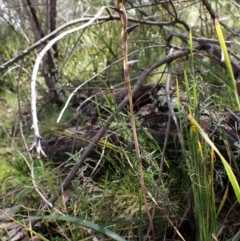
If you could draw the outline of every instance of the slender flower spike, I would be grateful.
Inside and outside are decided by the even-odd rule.
[[[122,13],[120,14],[120,18],[122,25],[122,27],[125,31],[127,27],[127,14],[124,6],[123,5],[122,1],[120,1],[122,0],[118,1],[118,5],[119,9]]]
[[[118,8],[122,10],[123,6],[123,0],[118,0]]]
[[[151,215],[149,211],[148,203],[146,195],[146,188],[144,182],[143,170],[142,165],[142,159],[137,135],[135,119],[133,104],[133,97],[131,88],[131,84],[129,72],[129,67],[138,61],[134,60],[129,62],[128,59],[128,48],[127,39],[128,35],[135,27],[136,26],[128,28],[127,27],[127,13],[125,9],[123,4],[123,0],[118,0],[118,7],[121,12],[120,14],[119,14],[122,27],[121,36],[122,47],[123,53],[123,66],[124,78],[126,83],[128,94],[131,124],[132,128],[134,143],[137,157],[139,166],[139,174],[142,192],[146,212],[147,212],[148,219],[149,221],[150,231],[153,231],[153,226],[152,219]]]
[[[134,29],[140,25],[139,23],[136,24],[131,26],[127,28],[127,34],[129,35]]]

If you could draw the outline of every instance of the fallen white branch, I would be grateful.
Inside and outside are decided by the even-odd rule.
[[[34,141],[30,149],[31,150],[36,149],[37,154],[39,159],[41,155],[45,157],[46,155],[43,151],[41,147],[41,142],[40,144],[41,137],[39,132],[37,115],[36,102],[36,81],[39,68],[41,61],[43,57],[50,48],[58,41],[68,35],[72,33],[76,32],[89,26],[96,20],[99,18],[102,13],[107,7],[103,6],[92,19],[87,22],[87,23],[75,28],[66,31],[62,33],[61,34],[50,41],[37,56],[32,75],[31,84],[31,100],[32,120],[33,124],[32,127],[34,130]]]

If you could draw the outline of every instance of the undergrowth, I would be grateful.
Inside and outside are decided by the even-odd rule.
[[[169,147],[168,152],[164,160],[162,179],[159,187],[160,193],[159,197],[155,200],[156,182],[158,178],[160,161],[162,154],[162,148],[142,124],[137,122],[137,127],[140,128],[139,141],[142,151],[144,179],[147,191],[147,200],[151,211],[156,204],[157,208],[154,219],[155,235],[160,240],[170,238],[174,235],[173,228],[166,220],[166,216],[175,222],[171,225],[177,226],[180,222],[179,231],[186,240],[191,240],[195,231],[197,240],[210,240],[217,235],[219,224],[223,222],[228,208],[233,207],[235,200],[231,194],[226,201],[224,196],[225,180],[215,176],[224,170],[218,162],[213,151],[199,135],[195,127],[190,125],[186,119],[186,112],[182,107],[180,101],[176,101],[179,105],[178,116],[181,132],[184,137],[185,149],[177,152],[173,147]],[[102,139],[100,143],[103,158],[99,160],[88,159],[80,170],[71,185],[58,203],[57,208],[67,216],[80,217],[91,222],[101,225],[122,236],[127,240],[143,240],[148,228],[148,221],[143,203],[141,192],[141,186],[139,182],[138,165],[132,140],[132,135],[130,131],[128,111],[116,115],[116,121],[112,123],[114,129],[122,138],[118,145],[113,144],[109,138]],[[35,213],[39,204],[38,197],[30,184],[32,180],[25,174],[29,171],[23,168],[22,159],[13,158],[11,164],[17,167],[9,172],[1,180],[3,184],[1,188],[1,201],[10,205],[22,204],[20,213]],[[197,119],[199,115],[199,105],[212,110],[218,109],[220,104],[216,104],[219,97],[210,91],[211,85],[205,84],[199,76],[194,76],[194,81],[185,75],[185,84],[180,88],[187,90],[186,95],[188,107]],[[47,222],[44,231],[36,230],[49,240],[89,240],[91,236],[87,229],[78,227],[70,221],[66,222],[52,220]],[[60,169],[55,169],[45,162],[36,164],[35,171],[36,181],[43,192],[50,197],[52,193],[57,193],[56,187],[61,181]],[[226,223],[226,231],[220,240],[224,240],[236,234]],[[70,168],[74,163],[74,159],[66,164],[64,168]],[[223,185],[219,194],[217,180]],[[101,234],[94,232],[94,236],[101,238]],[[110,111],[114,106],[109,101]],[[73,158],[78,160],[80,153]],[[7,157],[17,155],[13,153]],[[104,122],[104,115],[101,120]],[[108,240],[105,236],[104,240]]]
[[[200,133],[197,126],[187,120],[187,115],[191,115],[206,133],[214,145],[215,138],[209,125],[203,125],[208,122],[210,116],[227,107],[238,109],[235,82],[231,83],[228,79],[233,75],[219,67],[215,68],[210,59],[202,61],[202,57],[194,56],[190,38],[190,59],[181,64],[176,60],[172,65],[175,72],[179,71],[179,65],[183,66],[181,80],[177,74],[172,76],[172,83],[175,87],[177,93],[171,99],[180,129],[180,135],[183,139],[184,146],[180,147],[179,140],[175,128],[170,129],[172,141],[167,147],[167,151],[163,154],[163,147],[141,122],[141,113],[134,113],[138,132],[138,139],[141,151],[143,174],[148,206],[150,213],[155,209],[155,214],[153,220],[155,240],[197,240],[201,241],[216,240],[239,240],[239,204],[236,198],[236,191],[231,185],[231,180],[215,150]],[[95,237],[99,240],[112,240],[112,238],[104,236],[105,228],[116,233],[126,240],[152,240],[148,234],[149,224],[139,172],[139,163],[137,159],[131,129],[129,109],[116,114],[110,130],[118,134],[119,139],[114,143],[108,135],[98,142],[97,149],[98,158],[91,157],[87,158],[69,187],[63,193],[59,198],[54,212],[50,210],[43,213],[58,215],[51,217],[45,217],[43,228],[29,229],[30,235],[36,235],[42,240],[91,240]],[[45,204],[39,197],[32,185],[27,154],[23,147],[19,131],[13,140],[9,134],[14,122],[8,120],[9,114],[16,105],[16,98],[14,104],[7,106],[2,110],[1,129],[1,139],[2,145],[0,151],[1,164],[0,177],[0,209],[20,205],[17,215],[13,215],[14,219],[25,225],[27,217],[32,216]],[[115,52],[120,53],[114,42],[105,40],[105,27],[100,30],[87,30],[85,38],[89,34],[92,39],[98,39],[104,46],[96,46],[90,41],[84,46],[78,46],[78,50],[84,47],[84,53],[90,53],[80,70],[74,72],[78,63],[77,53],[74,54],[67,68],[63,69],[63,75],[71,79],[76,76],[82,71],[99,72],[101,65],[105,66],[107,61],[114,62],[117,58]],[[34,173],[37,186],[46,197],[50,198],[53,194],[58,195],[57,187],[61,184],[66,174],[74,165],[81,156],[83,149],[76,153],[67,153],[69,160],[60,167],[56,167],[51,160],[41,160],[34,163]],[[39,113],[40,127],[44,136],[50,133],[57,133],[62,136],[70,135],[63,132],[65,128],[77,123],[79,116],[71,105],[62,120],[63,125],[56,125],[55,121],[60,111],[58,106],[50,106],[45,103]],[[111,96],[104,96],[104,103],[97,98],[90,100],[96,107],[101,125],[106,119],[116,108],[116,104]],[[240,153],[236,151],[230,151],[226,138],[226,133],[222,132],[223,144],[220,151],[231,166],[235,178],[239,180],[240,174],[238,161]],[[164,79],[168,74],[156,72],[152,79],[155,83]],[[103,73],[114,78],[115,70],[123,69],[120,65],[112,66],[114,73],[109,70]],[[102,75],[96,82],[104,81],[104,87],[111,92],[111,87]],[[142,45],[143,43],[129,39],[131,48]],[[111,59],[106,59],[104,53],[99,56],[99,62],[96,56],[104,50],[106,54],[112,53]],[[112,24],[110,35],[117,35],[116,24]],[[96,227],[90,225],[99,224],[103,232],[98,232]],[[225,121],[220,119],[216,126],[221,127]],[[155,112],[159,111],[159,106],[151,105]],[[30,143],[32,137],[29,133],[26,143]],[[148,65],[149,59],[144,58],[144,64]],[[159,50],[152,53],[155,59],[157,54]],[[85,220],[89,222],[86,226],[82,225]],[[133,68],[133,75],[137,74],[137,70]],[[84,72],[83,79],[90,74]],[[29,132],[29,118],[26,125]],[[68,53],[69,49],[64,49],[64,54]],[[156,123],[158,131],[161,123]],[[139,56],[143,55],[144,51],[140,51]],[[161,66],[158,71],[166,69]],[[146,34],[151,36],[147,29]],[[158,190],[160,195],[155,196]],[[40,97],[44,99],[44,94]]]

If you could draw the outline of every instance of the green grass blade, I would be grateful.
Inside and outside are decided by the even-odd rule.
[[[89,228],[107,236],[117,241],[126,241],[124,238],[106,228],[97,224],[78,218],[70,216],[64,216],[51,215],[47,216],[42,216],[31,218],[31,220],[44,220],[65,221],[69,222],[74,223],[83,227],[88,228]]]
[[[193,45],[192,36],[192,32],[190,29],[189,34],[189,46],[190,50],[191,62],[191,67],[193,68],[194,67],[193,62]]]
[[[201,135],[204,139],[214,150],[217,153],[221,160],[227,173],[229,179],[233,188],[238,201],[239,203],[240,201],[240,189],[236,178],[230,166],[223,156],[221,154],[217,148],[200,126],[197,122],[192,116],[191,114],[188,114],[188,119],[192,125],[194,125],[198,130]]]
[[[223,34],[218,19],[215,19],[215,26],[219,41],[222,51],[224,55],[224,59],[229,75],[232,82],[232,85],[234,90],[235,96],[239,110],[240,110],[240,105],[239,98],[237,90],[236,81],[233,72],[229,56],[225,42]]]

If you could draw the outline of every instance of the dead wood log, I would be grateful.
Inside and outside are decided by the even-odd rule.
[[[79,95],[79,103],[76,97],[75,102],[79,105],[77,111],[79,114],[78,118],[81,118],[81,122],[84,126],[87,122],[88,125],[96,125],[96,122],[99,116],[100,112],[102,116],[110,114],[107,112],[112,112],[112,108],[120,103],[128,94],[127,90],[124,86],[124,88],[104,90],[105,91],[99,91],[93,94],[88,98],[83,101],[82,100],[83,95]],[[159,91],[164,91],[165,86],[161,84],[157,85],[153,85],[149,84],[150,85],[142,85],[139,90],[136,94],[133,99],[134,107],[134,111],[136,112],[144,106],[151,103],[156,102],[160,96],[159,95]],[[158,107],[162,109],[162,110],[167,107],[166,103]],[[82,103],[78,104],[82,101]]]
[[[65,161],[69,158],[69,153],[75,153],[85,148],[87,145],[95,135],[101,126],[101,122],[99,116],[99,112],[101,112],[101,118],[108,114],[109,105],[105,104],[114,99],[113,103],[120,103],[127,94],[127,90],[124,88],[121,89],[105,91],[96,95],[97,101],[88,100],[80,106],[81,112],[81,117],[84,117],[86,121],[83,126],[73,127],[61,132],[47,135],[43,143],[43,150],[50,155],[49,156],[55,164],[59,164]],[[154,137],[161,148],[163,145],[166,133],[166,127],[168,120],[168,110],[165,95],[165,89],[164,85],[160,85],[156,86],[152,85],[146,85],[141,87],[134,100],[135,109],[138,120],[141,124],[138,130],[139,134],[144,136],[147,140],[146,130]],[[210,110],[201,109],[199,106],[199,120],[202,127],[214,141],[218,148],[224,152],[226,152],[225,143],[228,142],[233,151],[238,151],[239,133],[236,127],[237,121],[235,116],[228,111],[222,112],[213,112]],[[109,128],[104,138],[108,137],[108,141],[109,141],[118,146],[124,144],[124,139],[120,134],[116,128]],[[176,130],[175,126],[172,120],[169,136],[169,146],[171,150],[175,149],[176,153],[178,152],[179,144],[175,142]],[[90,157],[92,158],[99,158],[101,151],[101,145],[99,143]],[[175,96],[174,89],[171,89],[171,96],[173,100]],[[187,104],[184,95],[181,100],[183,105]],[[185,119],[188,124],[186,115],[181,117]],[[172,151],[170,157],[170,158],[174,158]],[[235,114],[240,117],[240,112]]]

